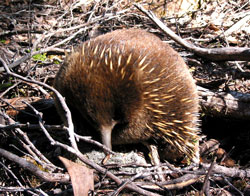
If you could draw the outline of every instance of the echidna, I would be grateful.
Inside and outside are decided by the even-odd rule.
[[[81,115],[85,122],[99,132],[101,136],[103,144],[111,149],[113,144],[122,144],[143,142],[152,139],[161,143],[165,143],[175,148],[178,153],[182,155],[185,154],[194,161],[198,162],[198,115],[198,97],[195,83],[184,62],[177,52],[172,49],[169,45],[163,42],[156,36],[143,30],[135,29],[129,29],[127,30],[117,30],[97,37],[82,44],[79,48],[68,55],[64,63],[60,69],[55,79],[54,86],[65,98],[67,103],[72,110],[77,110]],[[58,100],[56,100],[58,111],[62,114]]]

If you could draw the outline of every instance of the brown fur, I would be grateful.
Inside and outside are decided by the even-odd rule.
[[[102,132],[102,127],[107,126],[112,127],[112,144],[136,143],[152,139],[164,141],[177,149],[179,153],[184,153],[191,158],[197,155],[197,130],[198,98],[195,84],[182,58],[168,44],[164,43],[154,35],[142,30],[130,29],[128,30],[117,30],[88,41],[69,55],[60,69],[55,79],[54,86],[64,96],[69,107],[79,111],[84,119],[97,131]],[[56,101],[58,110],[63,118],[62,111],[57,100]],[[115,122],[114,127],[110,125]]]

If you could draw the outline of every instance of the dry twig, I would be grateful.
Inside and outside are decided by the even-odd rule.
[[[231,47],[219,48],[214,48],[210,49],[206,48],[201,48],[194,45],[188,42],[187,42],[175,34],[172,30],[167,27],[150,11],[148,11],[142,6],[138,4],[135,4],[136,8],[137,8],[153,21],[161,30],[175,41],[187,49],[204,58],[215,61],[227,61],[231,60],[244,61],[250,61],[250,48]]]
[[[97,164],[89,160],[78,150],[74,136],[73,124],[72,121],[70,111],[69,111],[67,106],[60,93],[53,88],[44,83],[28,79],[21,76],[12,72],[8,69],[8,67],[2,59],[0,59],[2,62],[8,74],[14,77],[16,77],[24,81],[33,83],[44,86],[45,87],[53,91],[60,100],[63,105],[65,103],[64,108],[67,113],[67,119],[72,125],[69,124],[68,131],[70,135],[70,139],[72,147],[59,142],[53,139],[45,128],[43,124],[42,118],[40,113],[33,107],[29,104],[27,103],[32,110],[34,111],[37,116],[39,120],[39,125],[42,130],[53,146],[54,145],[55,145],[67,150],[67,151],[72,153],[76,155],[78,157],[86,164],[90,166],[98,171],[103,174],[105,174],[119,185],[124,182],[110,172],[103,168]],[[135,191],[141,194],[151,196],[157,196],[158,194],[153,193],[140,188],[133,183],[130,183],[125,185],[125,187],[133,191]],[[41,177],[39,171],[36,171],[36,168],[33,167],[33,165],[30,165],[31,170],[36,174],[38,173],[39,177]],[[17,156],[14,155],[11,157],[15,157],[11,160],[15,161],[18,161]],[[3,150],[2,153],[7,153],[7,151]],[[24,167],[27,168],[28,170],[28,167]],[[21,163],[25,164],[27,163]],[[17,163],[21,164],[18,162]]]
[[[50,86],[44,83],[37,81],[29,79],[26,78],[14,73],[9,70],[9,66],[6,65],[4,61],[0,58],[0,60],[2,63],[8,75],[21,79],[23,81],[37,84],[38,85],[42,86],[52,91],[57,97],[60,101],[61,105],[64,110],[66,119],[67,121],[67,126],[68,124],[67,130],[69,134],[69,139],[71,143],[73,148],[78,149],[74,135],[74,128],[71,116],[71,113],[62,96],[57,90]]]

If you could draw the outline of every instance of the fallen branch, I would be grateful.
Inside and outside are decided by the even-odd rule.
[[[14,73],[10,71],[9,66],[6,65],[5,61],[3,61],[0,57],[0,60],[6,71],[8,75],[15,77],[22,80],[23,81],[32,83],[37,84],[46,88],[52,91],[58,99],[60,102],[63,110],[64,110],[66,121],[67,119],[67,126],[68,124],[67,130],[69,135],[69,139],[71,143],[72,147],[73,147],[76,149],[78,149],[76,141],[74,135],[74,127],[71,115],[71,113],[64,99],[60,93],[57,90],[50,86],[42,82],[41,82],[26,78],[20,75]]]
[[[17,128],[22,128],[26,129],[35,130],[39,129],[41,127],[37,124],[28,124],[30,123],[23,124],[19,123],[16,123],[7,125],[0,124],[0,129],[5,130],[11,130]],[[75,134],[75,137],[85,142],[93,144],[99,147],[99,148],[108,152],[111,154],[115,154],[114,153],[113,151],[109,149],[101,143],[92,139],[89,137],[85,136],[81,136],[77,134]],[[51,130],[68,131],[66,130],[68,129],[61,125],[44,125],[45,128],[49,130]],[[1,112],[0,114],[1,116]]]
[[[242,170],[244,169],[234,168],[230,168],[218,165],[219,164],[216,164],[214,165],[213,166],[212,172],[213,174],[217,173],[215,174],[219,174],[229,177],[235,177],[244,179],[245,178],[250,178],[250,169],[246,169]],[[202,163],[201,162],[202,167],[206,168],[204,169],[209,169],[211,165],[210,164]]]
[[[34,83],[45,87],[54,92],[58,98],[60,98],[61,103],[64,104],[64,109],[68,112],[67,115],[68,121],[73,125],[71,125],[67,128],[70,135],[70,139],[72,147],[57,141],[52,138],[44,126],[41,115],[35,108],[26,102],[26,103],[35,113],[38,118],[39,122],[40,129],[42,130],[51,143],[53,145],[58,146],[77,156],[78,158],[86,164],[95,169],[99,172],[106,175],[114,181],[119,185],[123,183],[123,181],[113,174],[102,167],[86,158],[78,149],[74,135],[73,122],[72,124],[71,114],[61,94],[53,88],[48,85],[41,82],[36,81],[28,79],[12,72],[10,71],[8,67],[2,59],[0,57],[0,61],[2,61],[2,63],[8,74],[12,76],[20,79],[24,81]],[[150,196],[158,196],[158,194],[153,193],[149,191],[143,189],[137,186],[133,183],[125,184],[125,188],[138,192],[140,194]],[[18,160],[18,156],[15,157],[13,153],[13,162],[17,161],[18,164],[23,164],[24,167],[32,171],[40,177],[42,177],[40,172],[35,170],[38,168],[34,168],[34,165],[28,165],[31,167],[26,167],[26,162],[21,163],[22,159],[21,158],[19,163]],[[2,152],[5,156],[7,152],[7,151],[3,150]]]
[[[70,41],[72,39],[77,35],[82,32],[87,30],[91,25],[97,23],[101,21],[106,21],[119,17],[119,15],[123,14],[126,10],[123,10],[115,14],[114,16],[107,16],[103,17],[103,16],[98,17],[94,20],[83,24],[68,28],[62,29],[61,28],[58,30],[52,32],[48,32],[40,36],[34,43],[30,53],[29,53],[12,63],[8,65],[8,68],[11,69],[19,65],[29,59],[33,56],[37,54],[40,54],[45,53],[49,51],[61,52],[65,51],[65,50],[57,48],[56,47],[65,43],[66,42]],[[74,33],[69,37],[53,45],[46,48],[44,48],[38,51],[36,51],[38,43],[40,43],[43,39],[52,37],[53,36],[59,33],[62,33],[68,31],[76,30],[79,29],[78,31]],[[5,68],[4,67],[0,67],[0,73],[4,71],[5,71]],[[15,34],[17,33],[15,32],[14,32]]]
[[[247,23],[250,19],[250,14],[248,14],[245,16],[233,25],[222,34],[224,36],[228,36],[234,32],[238,30],[243,26],[247,24]]]
[[[86,164],[95,169],[99,172],[106,175],[107,176],[117,183],[119,185],[123,183],[123,181],[121,180],[116,176],[112,173],[108,171],[104,168],[86,158],[78,149],[72,147],[57,141],[53,139],[45,128],[43,124],[42,118],[40,113],[33,107],[29,104],[27,103],[28,106],[34,111],[38,118],[40,127],[44,133],[51,143],[53,145],[59,146],[60,147],[75,155],[82,161]],[[145,190],[137,186],[133,183],[128,183],[130,184],[126,184],[125,187],[133,191],[135,191],[141,194],[149,196],[157,196],[159,195]]]
[[[225,116],[234,118],[239,119],[246,119],[246,120],[250,118],[250,94],[245,94],[237,92],[232,91],[230,92],[216,92],[208,91],[210,90],[198,86],[198,91],[200,98],[200,102],[202,110],[207,114],[211,114],[210,115],[223,117]]]
[[[18,156],[12,153],[1,148],[0,149],[0,155],[6,158],[7,159],[12,161],[18,164],[23,168],[28,170],[35,175],[39,177],[45,181],[50,182],[60,182],[69,183],[70,180],[69,175],[65,174],[55,173],[50,173],[42,171],[39,167],[30,162],[25,159]]]
[[[203,186],[201,192],[200,190],[200,195],[204,195],[205,191],[206,193],[206,195],[208,195],[207,192],[208,194],[210,184],[209,179],[211,175],[213,167],[216,162],[217,157],[215,157],[209,168],[204,180]]]
[[[23,139],[23,141],[19,140],[18,140],[27,151],[33,156],[30,157],[39,163],[39,164],[43,165],[44,168],[50,171],[58,170],[62,170],[62,168],[60,168],[51,163],[35,146],[31,141],[25,132],[24,132],[19,128],[15,128],[15,130]],[[16,124],[14,120],[12,120],[9,116],[4,113],[0,111],[0,116],[1,116],[7,120],[8,124]],[[4,128],[0,130],[4,130],[5,125],[0,125],[0,128]]]
[[[142,6],[138,4],[134,4],[136,8],[140,10],[142,12],[153,22],[167,35],[182,46],[199,56],[214,61],[228,61],[232,60],[241,61],[250,61],[250,48],[233,47],[215,48],[209,49],[211,48],[201,48],[194,45],[186,41],[180,37],[176,35],[173,31],[164,25],[153,13],[153,12],[147,10]]]

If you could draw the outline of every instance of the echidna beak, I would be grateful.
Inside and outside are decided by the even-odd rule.
[[[109,125],[105,125],[101,126],[101,131],[102,143],[111,150],[112,150],[112,139],[111,141],[112,130],[116,124],[116,121],[111,121],[113,122]]]

